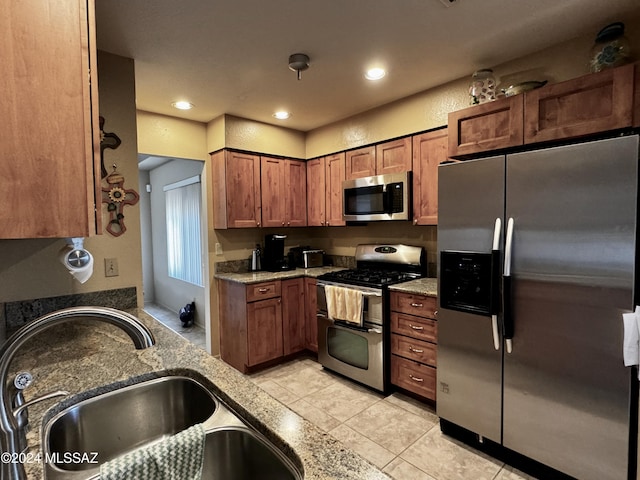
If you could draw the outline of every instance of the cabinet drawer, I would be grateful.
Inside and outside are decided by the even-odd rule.
[[[402,357],[435,367],[437,366],[437,348],[435,344],[396,334],[391,334],[391,353]]]
[[[391,311],[391,332],[397,334],[408,336],[419,340],[437,343],[437,322],[431,319],[423,318]]]
[[[391,361],[391,383],[412,392],[432,400],[436,400],[436,369],[432,367],[393,355]]]
[[[391,310],[404,313],[426,317],[435,318],[436,314],[436,298],[420,295],[397,292],[392,292],[391,297]]]
[[[251,302],[281,296],[281,281],[274,281],[272,282],[265,282],[257,284],[252,284],[247,286],[247,302]]]

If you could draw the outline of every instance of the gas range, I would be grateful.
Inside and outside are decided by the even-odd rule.
[[[426,276],[426,265],[424,248],[404,245],[375,245],[364,244],[356,246],[356,268],[327,273],[317,277],[320,281],[374,288],[380,288]]]

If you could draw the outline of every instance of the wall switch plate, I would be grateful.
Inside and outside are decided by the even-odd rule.
[[[105,276],[108,277],[112,277],[117,276],[119,275],[118,264],[117,258],[106,258],[104,259],[105,263]]]

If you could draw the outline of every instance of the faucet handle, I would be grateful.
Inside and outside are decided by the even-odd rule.
[[[17,373],[13,383],[14,383],[15,388],[19,390],[23,390],[28,387],[33,383],[33,377],[30,372],[21,372]]]

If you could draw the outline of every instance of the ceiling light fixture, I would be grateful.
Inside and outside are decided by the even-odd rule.
[[[297,79],[300,80],[301,78],[301,72],[308,69],[310,64],[310,59],[308,55],[301,53],[297,53],[289,56],[289,68],[293,71],[297,72]]]
[[[189,110],[193,108],[194,106],[193,104],[187,101],[177,101],[172,103],[172,107],[182,110]]]
[[[284,111],[278,111],[273,114],[273,115],[276,119],[283,120],[290,118],[291,115],[290,112]]]
[[[377,68],[372,68],[366,71],[365,76],[366,79],[374,81],[375,80],[379,80],[383,78],[386,74],[386,72],[383,68],[375,67]]]

